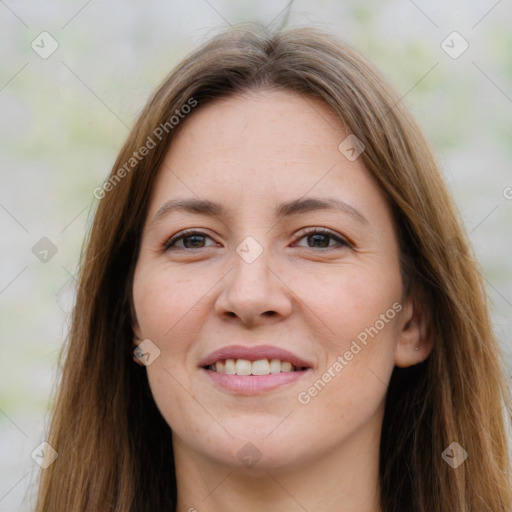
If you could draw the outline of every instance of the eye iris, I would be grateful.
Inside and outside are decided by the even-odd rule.
[[[328,247],[329,245],[329,236],[322,234],[313,234],[308,236],[308,245],[315,247]]]
[[[191,236],[184,237],[183,240],[183,245],[187,248],[199,248],[204,247],[204,236],[200,235],[189,235]]]

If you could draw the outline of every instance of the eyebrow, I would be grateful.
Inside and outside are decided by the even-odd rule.
[[[182,211],[197,214],[213,216],[225,216],[226,212],[224,207],[220,204],[208,200],[200,199],[174,199],[166,202],[161,206],[152,219],[150,224],[154,224],[160,221],[164,217],[173,212],[178,211]]]
[[[310,197],[308,198],[301,198],[282,203],[275,210],[275,214],[278,219],[319,210],[335,210],[340,211],[350,216],[363,225],[369,226],[370,224],[366,217],[358,210],[351,205],[341,200],[333,198],[320,198]],[[175,199],[165,202],[156,213],[151,221],[151,225],[157,223],[164,217],[173,212],[180,211],[203,215],[225,217],[227,212],[224,206],[218,203],[203,199],[189,198],[191,199]]]
[[[289,216],[297,214],[305,213],[317,210],[338,210],[352,217],[362,224],[369,226],[370,224],[366,217],[357,209],[344,201],[333,198],[318,198],[311,197],[307,198],[301,198],[283,203],[276,208],[276,215],[279,219]]]

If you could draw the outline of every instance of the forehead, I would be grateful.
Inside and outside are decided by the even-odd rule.
[[[317,150],[327,146],[337,146],[346,132],[340,121],[325,103],[317,98],[279,89],[261,89],[248,91],[244,93],[215,100],[197,109],[186,121],[173,142],[171,148],[187,143],[201,143],[201,152],[218,153],[228,152],[233,153],[244,151],[244,155],[275,159],[282,151],[289,158],[289,152],[293,147],[297,157],[304,155],[313,148]]]
[[[258,90],[216,100],[198,108],[186,119],[170,145],[154,185],[149,215],[154,215],[163,202],[176,197],[193,197],[231,204],[245,210],[256,209],[257,205],[264,208],[314,192],[314,195],[338,195],[371,209],[386,208],[382,194],[366,169],[361,157],[351,162],[338,148],[348,135],[341,122],[325,103],[316,98],[284,90]]]

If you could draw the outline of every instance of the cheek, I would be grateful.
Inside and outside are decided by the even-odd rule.
[[[398,317],[402,306],[400,302],[402,289],[399,269],[371,269],[353,266],[338,273],[331,272],[328,279],[310,275],[304,285],[303,297],[307,297],[306,306],[313,312],[310,316],[321,320],[320,327],[323,337],[318,331],[314,339],[323,346],[325,357],[321,362],[320,374],[303,389],[304,395],[298,399],[300,403],[316,403],[315,407],[328,408],[338,415],[344,415],[345,411],[358,411],[363,415],[375,410],[384,398],[389,380],[394,366],[394,351],[398,333]]]
[[[322,330],[326,335],[327,344],[325,348],[331,353],[331,349],[342,350],[346,344],[360,335],[364,340],[366,329],[374,327],[383,334],[382,338],[392,338],[394,322],[392,321],[397,315],[396,309],[402,308],[393,305],[398,304],[401,298],[402,288],[399,268],[387,267],[372,268],[353,265],[346,266],[324,274],[304,273],[301,279],[294,279],[294,288],[312,317],[316,317],[323,326]]]
[[[314,378],[304,384],[296,398],[305,421],[322,423],[316,426],[326,437],[341,438],[357,431],[365,425],[380,429],[388,385],[394,366],[393,340],[396,320],[392,320],[379,331],[374,331],[370,328],[361,329],[361,319],[354,319],[354,324],[349,326],[354,335],[346,334],[338,335],[335,342],[327,349],[326,365],[319,369]],[[324,441],[316,440],[320,445]],[[356,337],[363,332],[364,336]]]
[[[148,265],[137,269],[134,277],[133,298],[140,333],[143,338],[149,338],[160,349],[160,355],[146,368],[149,384],[154,401],[169,426],[181,432],[193,427],[192,437],[200,434],[203,427],[196,419],[204,414],[194,397],[190,379],[189,365],[187,355],[194,339],[198,339],[200,327],[204,322],[200,300],[208,289],[200,280],[185,276],[178,277],[177,272],[170,273],[163,264],[151,267]]]
[[[197,400],[186,375],[181,370],[180,366],[160,358],[147,368],[149,384],[152,396],[159,411],[176,436],[187,438],[190,444],[197,443],[197,438],[206,439],[210,438],[209,431],[215,427],[209,416],[205,414],[205,410],[200,406],[201,402]]]
[[[155,342],[163,352],[174,351],[183,346],[178,341],[182,336],[185,324],[188,338],[193,333],[194,329],[199,328],[200,324],[198,317],[201,313],[201,301],[208,289],[207,284],[191,277],[180,275],[176,272],[171,273],[164,268],[143,269],[135,273],[133,292],[134,303],[139,329],[143,336]]]

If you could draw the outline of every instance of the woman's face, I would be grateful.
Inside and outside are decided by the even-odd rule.
[[[395,363],[406,366],[408,357],[419,359],[410,344],[411,307],[403,304],[398,245],[389,206],[357,154],[358,150],[332,112],[321,101],[286,91],[260,90],[206,104],[185,120],[168,151],[153,188],[134,279],[135,332],[148,355],[147,373],[155,402],[173,432],[173,444],[179,456],[185,454],[231,466],[283,467],[301,461],[306,464],[343,452],[370,458],[379,438],[387,386]]]

